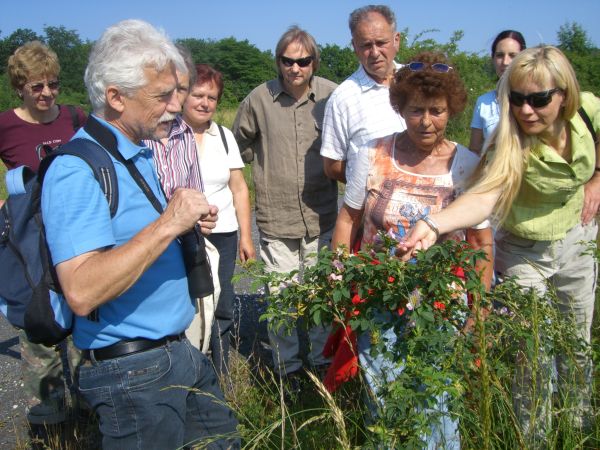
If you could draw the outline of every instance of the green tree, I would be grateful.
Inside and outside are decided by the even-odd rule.
[[[358,60],[351,46],[342,48],[337,45],[326,44],[320,48],[321,58],[320,67],[318,73],[321,76],[339,84],[356,70],[358,66]]]
[[[33,31],[33,30],[25,28],[19,28],[5,38],[0,40],[0,72],[5,73],[8,59],[17,48],[27,42],[34,40],[44,41],[44,38]]]
[[[224,93],[221,103],[225,106],[237,105],[251,90],[263,82],[276,76],[276,72],[272,53],[268,51],[261,51],[247,40],[239,41],[232,37],[215,41],[211,40],[183,39],[177,41],[183,45],[189,48],[196,63],[208,63],[224,74]]]
[[[571,63],[576,73],[581,89],[587,91],[592,91],[595,95],[600,96],[600,77],[597,76],[600,71],[600,49],[594,47],[585,30],[577,22],[563,24],[557,33],[559,45]]]
[[[46,42],[48,46],[57,53],[61,67],[61,73],[60,77],[64,93],[68,93],[72,96],[76,93],[81,93],[85,91],[83,76],[86,67],[91,46],[89,42],[82,42],[78,33],[74,30],[68,30],[62,26],[56,27],[48,26],[44,28],[46,36]],[[76,103],[81,103],[86,101],[86,95]]]
[[[559,48],[564,51],[582,54],[588,53],[594,49],[594,47],[586,32],[578,22],[568,22],[560,26],[557,36],[559,44]]]

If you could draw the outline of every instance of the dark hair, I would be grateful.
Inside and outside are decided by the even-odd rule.
[[[220,101],[223,91],[224,87],[223,76],[221,72],[215,69],[208,64],[196,64],[196,81],[194,85],[201,85],[207,83],[214,83],[218,90],[218,100]]]
[[[183,59],[188,72],[189,81],[190,87],[194,85],[196,80],[196,72],[194,63],[192,55],[189,49],[182,44],[178,42],[175,46],[179,52]]]
[[[313,57],[313,72],[317,72],[320,64],[320,52],[315,40],[314,37],[304,30],[294,25],[289,28],[281,37],[276,45],[275,56],[277,63],[280,59],[287,48],[291,43],[296,42],[302,45],[307,52]],[[278,62],[277,68],[278,73],[281,77],[281,70]]]
[[[436,63],[450,64],[445,55],[439,52],[422,52],[413,57],[413,61],[425,63],[424,69],[419,71],[411,71],[407,65],[397,71],[390,86],[390,102],[395,111],[400,113],[413,96],[420,95],[426,98],[447,97],[448,111],[451,117],[456,115],[463,111],[467,102],[467,95],[465,87],[457,71],[453,67],[449,72],[442,73],[432,70],[431,66]]]
[[[491,52],[492,58],[496,51],[497,44],[502,40],[509,38],[514,40],[518,42],[520,46],[521,51],[527,48],[525,40],[523,36],[520,32],[513,30],[504,30],[497,35],[492,44],[491,48]]]
[[[356,10],[352,11],[349,17],[349,26],[352,36],[354,36],[355,31],[359,23],[366,18],[367,15],[371,13],[377,13],[381,15],[392,28],[394,32],[396,29],[396,20],[394,12],[386,5],[368,5],[363,7],[355,9]]]

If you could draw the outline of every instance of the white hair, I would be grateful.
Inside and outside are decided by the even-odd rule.
[[[178,50],[164,32],[143,21],[134,19],[122,21],[106,29],[100,38],[93,46],[85,73],[84,79],[94,113],[102,114],[106,104],[106,88],[110,85],[116,86],[124,95],[130,96],[147,83],[144,69],[150,67],[160,72],[166,68],[169,64],[173,64],[179,72],[187,72],[187,68]]]

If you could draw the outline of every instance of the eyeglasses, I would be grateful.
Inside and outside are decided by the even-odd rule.
[[[407,66],[411,71],[415,72],[422,71],[429,67],[433,71],[441,73],[447,73],[454,68],[444,63],[435,63],[430,65],[426,63],[420,62],[410,62]]]
[[[532,108],[541,108],[546,106],[552,101],[552,97],[554,93],[561,91],[561,88],[554,88],[549,90],[533,93],[527,95],[514,91],[510,91],[509,97],[509,101],[513,106],[521,107],[525,103],[529,104]]]
[[[302,68],[309,66],[312,62],[313,60],[313,56],[309,56],[302,58],[295,59],[289,58],[285,56],[281,56],[280,59],[283,65],[287,67],[291,67],[295,64]]]
[[[60,81],[58,80],[51,80],[53,81],[44,82],[40,82],[32,84],[26,84],[26,86],[28,85],[30,90],[35,94],[37,94],[42,93],[46,85],[50,90],[58,90],[60,87]]]

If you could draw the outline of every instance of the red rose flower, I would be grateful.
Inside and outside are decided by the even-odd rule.
[[[446,309],[446,305],[444,303],[436,301],[433,302],[433,307],[438,310],[443,311]]]

